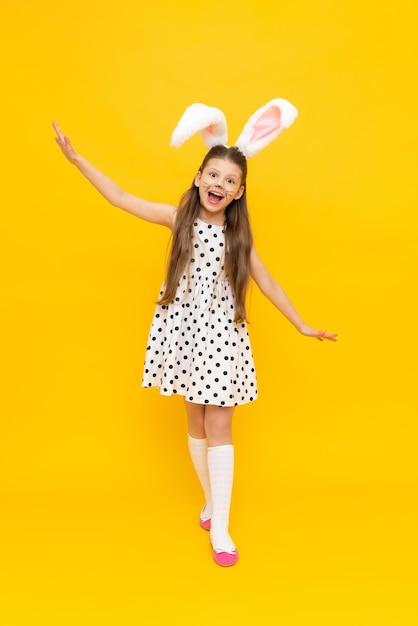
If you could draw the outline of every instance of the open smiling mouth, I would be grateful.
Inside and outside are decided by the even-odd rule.
[[[222,201],[224,197],[222,193],[218,191],[217,191],[212,190],[208,191],[208,197],[210,202],[214,204],[218,204]]]

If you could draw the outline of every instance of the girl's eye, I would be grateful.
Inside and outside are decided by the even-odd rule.
[[[227,183],[228,182],[230,184],[235,184],[235,180],[233,179],[228,179]]]
[[[211,177],[215,177],[216,176],[215,173],[213,173],[213,172],[209,174]]]

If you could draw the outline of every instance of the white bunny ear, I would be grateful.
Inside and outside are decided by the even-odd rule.
[[[170,145],[177,148],[199,131],[207,148],[210,148],[218,144],[225,144],[227,140],[227,127],[225,115],[217,108],[198,103],[194,103],[186,109],[181,118],[172,135]]]
[[[279,98],[271,101],[256,111],[249,119],[245,125],[235,145],[248,157],[251,157],[268,145],[272,141],[284,130],[292,124],[298,115],[297,109],[289,102],[283,99]]]

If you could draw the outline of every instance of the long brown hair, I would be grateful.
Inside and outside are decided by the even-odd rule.
[[[249,219],[246,197],[246,188],[243,195],[238,199],[232,201],[227,207],[225,213],[225,237],[226,241],[225,272],[231,284],[235,299],[235,322],[245,321],[246,317],[245,300],[250,274],[250,255],[253,241]],[[191,187],[184,193],[180,201],[173,232],[164,290],[157,304],[167,305],[174,299],[180,278],[191,258],[191,245],[193,237],[193,226],[200,213],[199,189],[195,186],[194,179]],[[238,148],[218,145],[211,148],[205,157],[199,169],[201,173],[211,158],[220,158],[231,161],[240,167],[242,174],[241,184],[245,187],[247,174],[247,164],[246,157]]]

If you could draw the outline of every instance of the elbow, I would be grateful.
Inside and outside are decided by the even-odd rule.
[[[108,200],[111,205],[117,208],[124,209],[126,205],[124,201],[125,192],[121,189],[115,191],[112,195],[108,197]]]
[[[263,281],[259,284],[259,286],[260,290],[264,296],[270,300],[272,299],[274,293],[276,288],[277,288],[277,284],[275,280],[273,279],[268,279]]]

